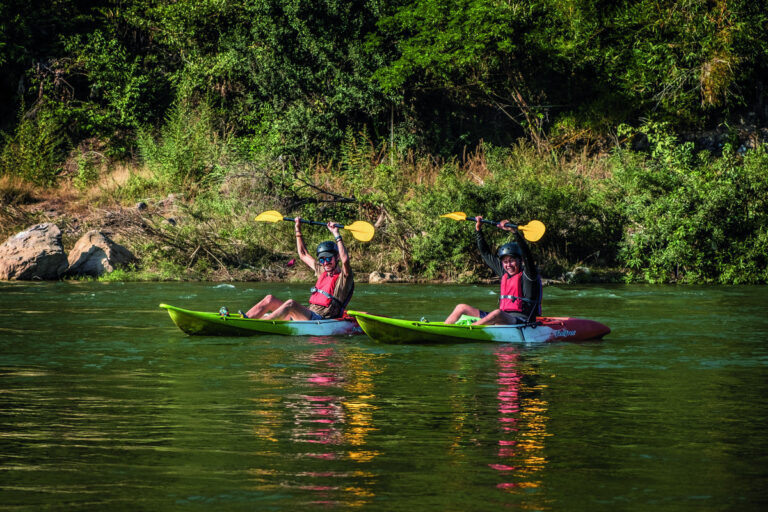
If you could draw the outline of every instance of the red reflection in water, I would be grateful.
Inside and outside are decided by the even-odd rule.
[[[321,374],[314,374],[310,376],[307,380],[312,383],[323,386],[329,386],[336,385],[338,381],[336,376],[332,374],[326,373]]]
[[[365,404],[360,398],[365,390],[355,390],[360,394],[356,397],[345,396],[340,390],[355,389],[345,376],[345,372],[350,372],[351,383],[359,382],[362,378],[337,350],[336,341],[331,338],[314,337],[307,340],[318,347],[307,357],[313,368],[312,372],[301,377],[309,393],[296,396],[294,401],[287,406],[293,410],[294,427],[291,433],[291,440],[296,443],[305,443],[323,447],[321,453],[300,453],[301,457],[323,461],[332,461],[348,458],[357,462],[364,462],[365,451],[344,451],[348,445],[364,446],[364,437],[345,433],[346,424],[354,425],[356,430],[360,430],[360,414],[355,408]],[[369,490],[352,485],[329,485],[328,481],[335,483],[341,479],[351,478],[350,474],[331,471],[304,471],[294,476],[325,480],[321,483],[294,484],[289,487],[317,492],[317,499],[310,502],[327,506],[348,505],[360,505],[373,495]],[[333,499],[333,493],[342,493],[343,501]],[[317,390],[320,394],[315,395],[311,392]]]
[[[496,379],[498,390],[496,395],[498,403],[497,407],[499,428],[503,438],[498,441],[497,456],[499,461],[487,465],[506,478],[516,478],[517,482],[507,481],[496,484],[497,488],[511,492],[521,488],[537,487],[540,482],[530,481],[530,474],[540,469],[544,459],[535,453],[543,448],[540,439],[545,435],[542,411],[545,404],[542,400],[523,400],[521,390],[523,386],[522,372],[519,368],[519,354],[515,346],[500,346],[495,355],[498,371]]]
[[[337,425],[345,423],[344,413],[340,397],[333,395],[301,395],[303,402],[297,403],[298,412],[295,423],[299,426],[292,437],[294,441],[321,444],[341,444],[343,440],[343,434]],[[336,361],[335,342],[329,338],[313,337],[308,340],[310,344],[318,345],[324,347],[315,351],[310,355],[309,360],[316,365],[321,365],[330,371],[312,373],[306,378],[306,382],[312,387],[337,387],[344,381],[339,372],[339,365]],[[317,424],[327,425],[326,429],[310,425]],[[326,458],[334,454],[321,454]],[[304,424],[309,424],[305,429]]]
[[[498,409],[500,414],[498,419],[502,424],[502,432],[514,432],[518,430],[513,426],[517,423],[518,419],[515,415],[519,412],[519,389],[521,377],[517,372],[517,364],[518,354],[514,347],[505,346],[498,350],[495,355],[499,370],[497,380],[499,388],[497,396],[499,403]]]
[[[303,394],[296,397],[296,401],[287,405],[293,410],[294,428],[290,437],[294,442],[321,445],[338,445],[344,443],[343,434],[339,427],[345,423],[344,412],[339,396],[328,393],[331,388],[339,386],[344,381],[339,372],[339,365],[335,360],[337,356],[331,339],[318,337],[308,338],[308,343],[320,346],[307,357],[314,367],[321,366],[328,371],[316,371],[303,378],[310,388],[324,389],[324,393],[320,395]],[[301,455],[309,458],[325,460],[333,460],[339,458],[337,453],[329,452],[325,453],[306,453]]]

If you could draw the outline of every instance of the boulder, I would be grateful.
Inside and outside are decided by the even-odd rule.
[[[385,273],[374,271],[369,276],[368,282],[372,284],[389,283],[394,283],[400,281],[396,275],[392,273]]]
[[[42,223],[34,226],[11,237],[0,246],[0,280],[50,280],[57,279],[67,269],[67,258],[61,242],[62,235],[60,229],[53,223]]]
[[[592,277],[591,268],[581,266],[577,266],[572,271],[565,273],[565,280],[569,283],[573,284],[590,282]]]
[[[80,275],[99,276],[105,273],[111,272],[118,267],[132,262],[137,259],[129,250],[113,241],[100,231],[96,230],[91,230],[81,237],[70,252],[68,259],[69,263],[67,275]]]

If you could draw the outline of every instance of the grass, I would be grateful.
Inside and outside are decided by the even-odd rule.
[[[0,177],[0,205],[14,205],[27,204],[35,200],[39,192],[39,187],[18,176],[4,175]]]
[[[232,162],[222,180],[189,186],[171,185],[153,166],[132,162],[100,163],[86,185],[75,172],[60,180],[56,189],[37,189],[17,180],[5,180],[8,189],[12,183],[38,200],[44,197],[64,218],[58,220],[70,226],[99,227],[112,212],[109,225],[117,242],[127,246],[141,261],[141,266],[117,271],[100,279],[137,281],[178,280],[307,280],[300,268],[287,269],[284,264],[295,255],[295,242],[289,224],[265,225],[252,222],[258,212],[270,209],[317,220],[333,219],[343,223],[363,219],[375,224],[378,232],[372,242],[365,244],[349,238],[347,246],[361,280],[372,271],[396,272],[401,277],[417,279],[441,277],[469,282],[485,275],[470,241],[458,266],[427,247],[420,251],[413,243],[435,237],[434,243],[450,245],[457,232],[469,237],[472,231],[468,226],[448,226],[438,218],[439,214],[464,209],[470,214],[485,213],[482,195],[487,191],[513,189],[520,179],[548,184],[553,187],[584,182],[606,173],[606,165],[586,158],[576,161],[542,155],[524,144],[508,150],[482,147],[449,160],[409,153],[391,159],[385,148],[377,150],[369,143],[352,148],[346,160],[314,163],[294,174],[274,161]],[[330,237],[326,229],[307,226],[304,237],[311,252],[315,244]],[[555,248],[538,247],[539,254],[558,263],[547,268],[568,268],[568,264]],[[172,209],[167,209],[166,198],[170,192],[176,196]],[[135,207],[140,200],[149,205],[140,213]],[[450,186],[462,197],[451,197]],[[290,203],[305,205],[290,210]],[[339,202],[339,198],[350,198],[352,202]],[[75,241],[65,236],[65,245]],[[430,265],[424,258],[437,260]],[[424,276],[426,266],[432,269]]]
[[[765,150],[717,159],[681,159],[686,148],[677,144],[657,145],[656,154],[619,150],[614,155],[539,151],[524,142],[508,148],[484,146],[447,161],[427,155],[397,154],[364,141],[346,143],[341,160],[313,162],[297,169],[279,159],[260,154],[258,161],[237,160],[227,151],[208,151],[214,156],[227,153],[230,159],[199,182],[168,179],[167,166],[132,162],[100,162],[86,174],[73,172],[60,178],[56,187],[37,187],[19,178],[0,177],[3,234],[54,218],[64,232],[65,248],[87,229],[106,227],[141,260],[140,266],[103,277],[107,280],[306,280],[312,277],[285,265],[297,253],[291,225],[286,222],[266,225],[252,221],[258,212],[275,209],[288,216],[347,223],[363,219],[376,225],[376,236],[367,244],[345,237],[355,271],[361,278],[372,271],[394,272],[407,279],[437,279],[473,282],[491,277],[476,252],[472,226],[439,218],[452,210],[499,220],[505,217],[522,224],[534,218],[545,222],[548,234],[532,248],[545,277],[556,279],[578,266],[590,265],[594,276],[609,268],[611,276],[646,270],[649,258],[667,247],[654,242],[680,238],[679,253],[692,258],[688,272],[692,280],[710,270],[695,267],[695,255],[705,250],[695,243],[700,237],[664,231],[670,223],[656,222],[675,213],[667,208],[660,216],[655,204],[678,204],[680,192],[665,183],[680,174],[676,161],[688,162],[690,189],[713,205],[698,204],[688,208],[708,215],[729,205],[754,188],[755,213],[749,229],[764,237],[763,195]],[[308,249],[331,237],[323,227],[306,227],[304,234]],[[699,227],[689,221],[689,232],[729,232],[713,214],[709,226]],[[743,278],[757,283],[761,275],[747,267],[750,275],[739,276],[740,269],[725,268],[733,281]],[[654,259],[659,277],[668,274],[670,255]],[[486,231],[488,243],[495,247],[508,235],[490,229]],[[744,253],[750,265],[762,262],[757,246]],[[735,176],[744,190],[726,187],[720,176]],[[635,243],[650,243],[647,250],[632,252]],[[644,230],[657,230],[650,242],[643,237]],[[642,201],[649,190],[657,195],[653,202]],[[138,201],[146,203],[146,209],[136,209]]]

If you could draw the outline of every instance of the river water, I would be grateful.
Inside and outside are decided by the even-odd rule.
[[[263,337],[241,338],[189,337],[177,329],[159,303],[209,311],[247,309],[267,292],[306,301],[308,285],[245,283],[0,283],[0,510],[273,511],[350,509],[455,511],[518,510],[758,510],[768,502],[768,287],[583,286],[545,288],[545,315],[589,317],[609,325],[614,331],[602,341],[525,346],[485,343],[442,346],[381,345],[363,336],[335,338]],[[491,309],[496,299],[493,286],[357,285],[353,308],[396,317],[441,319],[460,301]]]

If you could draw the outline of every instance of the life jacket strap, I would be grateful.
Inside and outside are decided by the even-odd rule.
[[[500,301],[504,299],[515,300],[519,300],[530,303],[537,304],[538,304],[538,301],[536,301],[523,297],[519,297],[512,295],[500,295]]]
[[[334,296],[323,290],[321,290],[313,286],[310,290],[312,294],[313,293],[319,293],[323,295],[329,299],[338,303],[341,304],[341,303],[338,298]]]

